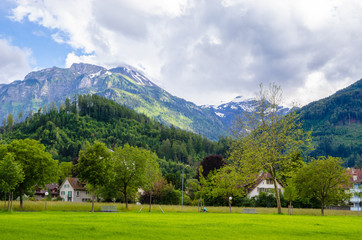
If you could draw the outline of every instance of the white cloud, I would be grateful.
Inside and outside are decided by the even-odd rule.
[[[348,78],[341,79],[336,82],[328,82],[324,73],[322,72],[313,72],[308,75],[303,85],[299,87],[296,92],[299,99],[296,99],[297,103],[303,104],[303,105],[308,103],[317,99],[321,99],[329,96],[334,93],[337,89],[341,89],[346,87],[352,84],[355,80]]]
[[[67,55],[66,62],[67,67],[73,62],[83,61],[110,67],[125,63],[135,66],[143,66],[143,70],[151,76],[157,84],[174,94],[200,104],[212,104],[241,95],[252,98],[259,83],[275,82],[282,86],[288,101],[296,100],[303,104],[329,94],[359,79],[362,75],[362,60],[360,54],[362,50],[362,29],[359,25],[362,21],[362,2],[358,0],[317,0],[292,1],[288,0],[213,0],[203,1],[181,0],[174,1],[164,0],[133,1],[119,0],[81,0],[77,1],[69,0],[58,1],[48,0],[16,0],[17,6],[13,11],[13,20],[20,21],[26,19],[57,31],[52,37],[54,41],[67,44],[75,50]]]
[[[31,67],[28,65],[31,60],[31,51],[27,49],[20,49],[19,47],[11,45],[8,39],[0,39],[0,83],[9,83],[15,80],[22,80],[26,74],[31,71]]]

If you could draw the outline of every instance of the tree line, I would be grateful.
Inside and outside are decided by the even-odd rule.
[[[170,126],[166,126],[113,101],[96,95],[79,95],[71,99],[67,98],[65,102],[58,107],[53,104],[44,107],[26,117],[24,121],[16,124],[12,121],[7,121],[0,129],[1,134],[0,143],[9,143],[15,139],[24,139],[28,138],[37,140],[45,146],[47,151],[52,154],[53,158],[61,162],[72,162],[74,158],[78,156],[80,150],[84,150],[86,141],[92,143],[98,139],[111,149],[127,144],[133,146],[150,150],[156,153],[160,159],[160,166],[163,174],[172,173],[177,174],[183,164],[197,166],[204,156],[216,153],[225,155],[232,139],[223,137],[217,142],[211,141],[200,135]]]

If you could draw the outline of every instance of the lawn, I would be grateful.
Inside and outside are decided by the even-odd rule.
[[[79,202],[71,202],[51,201],[47,201],[47,211],[66,211],[87,212],[91,210],[91,203]],[[45,201],[24,201],[24,208],[21,210],[19,205],[19,201],[14,201],[13,207],[14,211],[44,211],[45,209]],[[325,216],[362,216],[362,212],[360,213],[347,210],[333,210],[325,209]],[[116,206],[118,210],[122,212],[127,211],[124,203],[111,203],[95,202],[95,211],[100,211],[101,206]],[[301,209],[295,208],[292,212],[296,215],[313,215],[318,216],[322,213],[320,209]],[[162,205],[162,209],[166,212],[181,212],[181,205]],[[230,208],[226,207],[213,207],[207,206],[208,211],[211,213],[228,213]],[[274,214],[277,212],[276,208],[255,208],[258,213],[267,214]],[[184,206],[182,211],[192,213],[198,212],[198,206]],[[137,212],[140,210],[141,206],[134,204],[129,204],[129,211]],[[240,213],[243,208],[239,207],[232,207],[232,213]],[[152,212],[161,212],[161,211],[158,205],[152,205]],[[4,202],[0,200],[0,211],[4,209]],[[289,209],[283,208],[282,213],[287,214]],[[144,205],[143,212],[148,210],[148,205]]]
[[[262,214],[218,213],[165,212],[165,214],[158,212],[149,213],[145,211],[138,213],[138,211],[110,213],[95,212],[43,211],[41,212],[16,212],[10,213],[0,212],[0,239],[103,239],[215,239],[323,239],[361,239],[362,235],[361,229],[362,217],[356,216],[323,216]]]

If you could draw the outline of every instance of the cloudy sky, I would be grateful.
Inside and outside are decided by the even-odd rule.
[[[301,105],[328,96],[336,91],[349,85],[362,78],[362,1],[356,0],[182,0],[0,0],[0,83],[7,83],[23,78],[28,72],[54,66],[61,67],[68,67],[75,62],[86,62],[111,68],[124,64],[131,65],[142,70],[157,84],[174,95],[184,98],[197,104],[217,104],[221,101],[229,101],[240,94],[246,98],[253,97],[257,91],[259,83],[267,84],[274,82],[281,86],[287,103],[294,101]]]

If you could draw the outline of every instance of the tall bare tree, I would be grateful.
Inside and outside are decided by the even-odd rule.
[[[274,184],[277,203],[278,213],[282,213],[281,207],[280,196],[277,185],[277,182],[280,174],[292,164],[291,154],[302,151],[310,146],[310,133],[303,131],[301,124],[298,120],[298,116],[295,112],[291,112],[284,116],[278,111],[282,103],[282,92],[280,87],[275,84],[271,84],[267,90],[260,84],[260,91],[255,106],[255,113],[246,121],[238,121],[235,127],[237,140],[232,147],[230,159],[237,167],[252,178],[262,171],[270,173]]]

